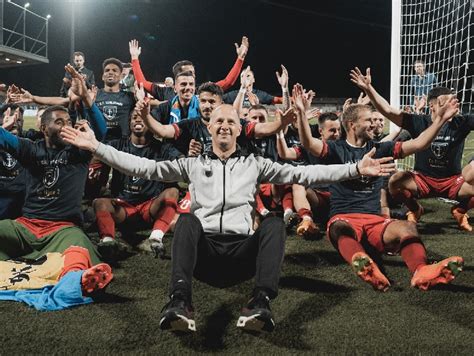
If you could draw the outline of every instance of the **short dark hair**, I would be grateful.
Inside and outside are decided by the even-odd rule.
[[[176,78],[178,73],[182,72],[182,67],[185,66],[190,65],[194,66],[192,62],[188,60],[182,60],[177,62],[173,65],[172,69],[174,77]]]
[[[453,94],[453,90],[449,88],[445,87],[434,87],[436,88],[432,88],[428,93],[427,100],[428,103],[442,95],[446,95]]]
[[[85,56],[83,52],[77,51],[73,53],[73,58],[76,56],[82,56],[84,59],[85,61]]]
[[[419,63],[424,65],[425,64],[424,60],[420,59],[416,59],[414,62],[414,64],[415,64]]]
[[[335,121],[339,120],[339,118],[336,113],[332,112],[326,112],[328,113],[323,113],[319,116],[318,120],[318,124],[321,125],[325,123],[327,121]]]
[[[0,115],[3,116],[3,115],[8,108],[10,108],[12,112],[13,111],[14,111],[18,108],[20,109],[20,113],[23,114],[24,112],[24,108],[16,104],[12,103],[8,103],[1,106],[0,111]]]
[[[122,63],[123,68],[132,68],[132,67],[131,63],[127,62],[129,63]]]
[[[58,105],[54,105],[56,106],[50,106],[47,108],[45,110],[41,116],[41,125],[47,125],[52,119],[52,113],[56,111],[62,111],[68,113],[68,111],[64,106]]]
[[[215,95],[219,96],[222,100],[224,94],[223,89],[215,83],[213,82],[206,82],[202,84],[198,87],[197,94],[198,95],[203,92],[208,92],[214,95]]]
[[[104,70],[106,66],[110,64],[114,64],[120,68],[120,72],[121,71],[123,70],[123,66],[121,61],[119,59],[111,57],[112,58],[108,58],[103,61],[102,66],[103,70]]]
[[[372,111],[370,107],[370,106],[362,104],[352,104],[343,112],[342,117],[342,124],[346,131],[348,131],[348,122],[351,121],[356,121],[359,119],[359,115],[361,111],[365,110]]]
[[[264,105],[260,104],[254,104],[249,107],[249,111],[252,110],[264,110],[268,115],[268,111],[267,109]]]
[[[186,71],[184,72],[180,72],[176,74],[174,79],[176,82],[178,78],[182,76],[189,76],[194,77],[194,74],[190,71]]]

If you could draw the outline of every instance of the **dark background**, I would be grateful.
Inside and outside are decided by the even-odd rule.
[[[108,57],[116,57],[125,62],[130,60],[127,41],[136,37],[142,47],[141,64],[147,80],[162,81],[171,74],[171,67],[177,60],[188,59],[195,63],[198,82],[223,79],[234,62],[236,57],[234,42],[239,42],[243,34],[249,37],[250,49],[244,65],[251,65],[256,77],[256,87],[278,95],[279,87],[274,73],[282,63],[289,69],[290,83],[301,82],[306,88],[315,90],[318,97],[356,97],[359,93],[349,80],[349,70],[356,65],[362,68],[371,66],[375,85],[386,98],[389,94],[391,2],[387,0],[330,0],[323,1],[297,0],[277,1],[255,0],[82,0],[73,2],[65,0],[30,0],[30,10],[43,16],[51,14],[49,26],[49,64],[27,66],[0,70],[0,80],[8,84],[15,83],[39,95],[57,95],[64,72],[63,66],[70,60],[71,6],[75,6],[75,49],[84,52],[86,56],[86,67],[93,69],[98,84],[101,88],[101,62]]]

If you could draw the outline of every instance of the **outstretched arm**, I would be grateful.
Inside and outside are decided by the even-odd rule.
[[[293,148],[288,147],[283,131],[280,131],[280,132],[276,134],[277,145],[277,149],[278,155],[281,159],[286,160],[295,160],[299,157],[295,149]]]
[[[254,128],[254,137],[259,138],[273,135],[280,131],[285,129],[288,125],[296,121],[296,116],[294,111],[291,107],[290,109],[283,113],[278,109],[276,113],[276,118],[273,122],[257,123]]]
[[[249,66],[243,70],[240,76],[241,80],[241,85],[238,93],[233,103],[233,107],[237,112],[240,118],[242,117],[241,112],[242,112],[243,104],[249,82],[248,73],[251,71],[250,66]]]
[[[366,93],[372,103],[375,107],[380,113],[398,126],[401,126],[403,121],[403,112],[399,109],[392,107],[374,88],[371,83],[371,77],[370,68],[367,68],[365,76],[363,75],[359,68],[355,67],[350,73],[351,81]]]
[[[0,128],[0,148],[6,151],[11,153],[16,152],[19,146],[19,141],[17,136],[10,133],[9,130],[14,126],[18,119],[20,114],[18,109],[13,112],[10,107],[3,113],[3,122]]]
[[[289,78],[288,72],[286,68],[282,65],[281,64],[281,68],[282,72],[281,74],[277,71],[276,73],[277,79],[281,87],[282,91],[282,98],[283,110],[285,111],[289,109],[290,107],[290,102],[288,86]]]
[[[459,112],[459,103],[457,99],[453,94],[449,99],[443,102],[438,97],[438,101],[440,108],[435,116],[431,125],[421,134],[415,139],[403,142],[401,148],[401,155],[404,157],[428,148],[438,133],[442,126]]]
[[[131,61],[133,73],[135,77],[136,82],[143,83],[144,88],[149,92],[152,92],[153,83],[146,80],[140,66],[139,60],[139,56],[141,53],[141,47],[139,47],[138,41],[134,39],[129,42],[129,50],[131,57]]]
[[[169,138],[171,139],[175,137],[176,131],[173,125],[163,125],[158,121],[154,119],[150,112],[150,104],[148,98],[145,98],[139,101],[138,101],[135,107],[135,110],[139,111],[142,118],[145,124],[153,135],[160,138]]]
[[[237,58],[233,66],[230,71],[224,79],[215,83],[219,86],[225,91],[231,88],[234,84],[238,78],[242,68],[244,60],[247,54],[249,46],[249,42],[247,37],[243,36],[240,46],[236,43],[234,43],[236,50]]]

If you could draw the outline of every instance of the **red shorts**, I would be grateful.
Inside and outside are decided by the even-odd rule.
[[[190,213],[191,202],[191,198],[190,193],[191,192],[187,191],[185,197],[179,201],[177,209],[177,213],[179,214],[184,213]]]
[[[357,241],[362,242],[363,238],[366,238],[369,244],[375,248],[380,252],[385,252],[385,247],[383,241],[383,235],[389,224],[396,220],[383,217],[378,215],[359,213],[351,213],[349,214],[336,214],[330,219],[327,225],[328,236],[332,224],[337,221],[343,221],[350,225],[350,226],[354,231]]]
[[[156,198],[151,199],[144,202],[134,205],[123,200],[119,199],[113,199],[113,205],[123,207],[125,211],[126,215],[126,219],[139,215],[145,222],[149,223],[153,222],[150,215],[150,209],[151,205]]]
[[[460,174],[445,178],[435,178],[423,175],[423,174],[416,171],[410,171],[410,173],[415,182],[417,186],[418,192],[418,198],[437,197],[443,197],[451,199],[456,200],[459,191],[461,187],[464,182],[464,177]]]
[[[291,185],[274,185],[270,183],[263,183],[265,184],[260,184],[258,193],[265,207],[270,211],[275,211],[282,210],[282,200],[287,190],[291,189]],[[273,191],[275,191],[275,195],[274,196]]]

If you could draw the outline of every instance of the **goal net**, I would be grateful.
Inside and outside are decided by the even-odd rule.
[[[470,0],[392,0],[392,44],[391,77],[391,104],[406,110],[415,110],[416,105],[421,106],[428,91],[434,86],[442,86],[452,88],[461,102],[463,113],[472,112],[474,87],[473,78],[473,57],[471,49],[473,39],[473,15],[474,1]],[[412,168],[414,163],[413,156],[398,162],[399,168]],[[470,147],[467,141],[465,152],[474,150],[474,146]],[[427,104],[421,111],[428,114]],[[392,124],[391,130],[395,129]]]

